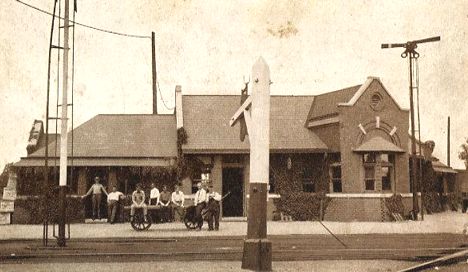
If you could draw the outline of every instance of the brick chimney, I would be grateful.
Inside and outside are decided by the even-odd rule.
[[[182,90],[180,85],[176,85],[175,89],[176,95],[175,102],[175,109],[176,117],[177,129],[183,127],[183,116],[182,97]]]

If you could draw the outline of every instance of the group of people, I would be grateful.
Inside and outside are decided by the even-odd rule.
[[[197,191],[195,194],[194,202],[195,208],[195,217],[198,224],[198,230],[202,230],[201,229],[203,225],[204,217],[207,218],[208,223],[209,231],[215,230],[219,230],[220,202],[222,198],[220,194],[213,190],[212,185],[208,190],[206,183],[197,183]]]
[[[180,189],[179,185],[174,185],[174,191],[170,192],[165,184],[160,192],[154,183],[152,183],[147,206],[145,193],[140,183],[136,185],[136,189],[132,194],[130,212],[131,219],[134,217],[136,209],[142,209],[146,220],[148,211],[148,205],[160,206],[160,217],[164,222],[179,221],[183,219],[185,212],[185,195]],[[206,217],[210,230],[219,230],[219,219],[221,195],[213,190],[212,185],[209,190],[206,183],[198,183],[194,199],[195,213],[195,217],[200,230]],[[100,178],[95,176],[95,182],[88,191],[82,198],[92,195],[92,216],[93,220],[97,218],[101,219],[100,207],[103,193],[107,196],[109,223],[113,224],[116,220],[117,212],[119,201],[125,197],[123,193],[118,191],[116,186],[112,186],[112,191],[108,194],[105,188],[100,182]]]
[[[170,222],[175,220],[181,221],[184,211],[184,206],[185,198],[184,194],[180,189],[180,185],[175,185],[172,193],[168,191],[168,187],[164,185],[161,192],[157,189],[154,183],[151,184],[150,196],[148,200],[148,205],[154,205],[160,207],[160,216],[162,221],[166,222]],[[143,212],[146,218],[148,209],[145,200],[145,194],[142,189],[140,184],[137,184],[136,189],[132,194],[131,217],[133,217],[137,208],[143,209]]]

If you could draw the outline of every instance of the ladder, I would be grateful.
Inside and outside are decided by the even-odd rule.
[[[42,206],[43,210],[43,245],[48,247],[49,229],[49,225],[51,222],[51,196],[56,188],[55,184],[56,180],[57,157],[58,141],[56,137],[55,144],[53,161],[54,171],[52,185],[49,179],[49,121],[55,121],[55,135],[58,135],[58,121],[64,121],[69,119],[67,117],[63,118],[59,116],[59,107],[71,107],[71,155],[71,177],[73,180],[73,111],[74,67],[74,40],[75,34],[74,27],[76,7],[76,1],[74,1],[73,24],[66,25],[61,25],[62,20],[61,13],[61,0],[55,0],[54,3],[49,43],[48,62],[46,106],[45,138],[44,173],[43,196]],[[63,53],[63,50],[69,50],[73,49],[72,59],[71,92],[71,98],[72,102],[65,105],[59,104],[60,88],[60,53]],[[53,51],[57,50],[57,64],[56,77],[57,83],[56,106],[56,111],[55,116],[50,117],[50,100],[52,60]],[[61,31],[67,32],[67,37],[69,28],[73,28],[72,39],[72,48],[67,46],[68,42],[61,43]],[[70,227],[69,220],[65,218],[68,228],[68,237],[65,239],[70,239]],[[53,237],[58,238],[55,234],[55,222],[53,222]],[[57,29],[58,34],[55,42],[54,40],[54,33]],[[56,30],[56,19],[59,18]],[[68,91],[68,89],[63,91]]]

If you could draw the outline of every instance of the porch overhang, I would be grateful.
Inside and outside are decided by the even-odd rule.
[[[366,152],[382,152],[401,153],[405,153],[405,151],[401,148],[390,142],[380,137],[375,137],[365,142],[357,148],[352,151],[357,152],[363,153]]]
[[[68,159],[68,166],[86,167],[90,167],[94,166],[98,167],[109,166],[118,166],[125,167],[123,166],[142,167],[167,167],[175,165],[176,157],[172,158],[78,158]],[[20,161],[14,164],[15,167],[40,167],[45,165],[44,158],[22,158]],[[49,158],[48,166],[54,166],[54,158]],[[59,164],[57,158],[57,167]]]

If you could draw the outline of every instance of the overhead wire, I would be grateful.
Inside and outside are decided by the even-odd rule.
[[[160,97],[161,100],[164,106],[167,110],[171,111],[175,109],[175,106],[171,107],[169,107],[166,103],[166,102],[163,98],[162,93],[159,86],[159,82],[157,81],[156,80],[158,90]]]
[[[77,22],[74,20],[70,21],[75,25],[77,25],[83,27],[110,34],[127,37],[132,38],[136,38],[151,39],[151,36],[143,35],[130,34],[101,28],[92,26],[90,25]],[[20,0],[14,0],[17,2],[35,10],[48,15],[57,17],[58,18],[62,20],[64,20],[64,18],[59,15],[55,15],[43,9],[37,7],[28,3],[24,2]]]

